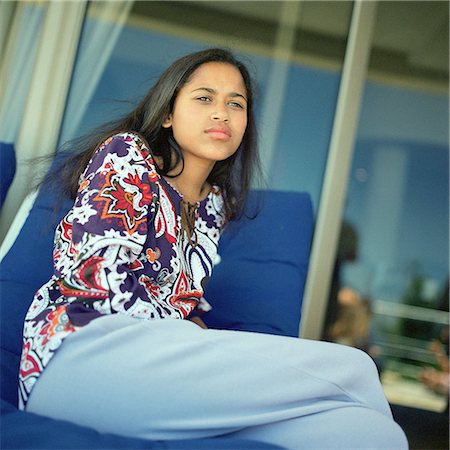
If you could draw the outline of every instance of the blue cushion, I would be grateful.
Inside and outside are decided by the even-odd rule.
[[[43,188],[39,194],[16,240],[0,264],[1,299],[0,304],[0,341],[2,354],[1,367],[2,380],[1,387],[1,398],[8,400],[12,405],[17,405],[18,371],[19,361],[22,349],[22,339],[24,319],[36,290],[50,278],[53,272],[53,261],[52,256],[54,233],[56,226],[64,214],[71,206],[71,201],[62,202],[57,210],[52,206],[58,203],[56,197],[48,189]]]
[[[16,159],[15,155],[14,144],[8,143],[0,142],[0,207],[2,206],[10,186],[13,180],[15,174],[16,168]]]
[[[0,382],[1,394],[1,399],[5,400],[12,405],[17,406],[18,402],[18,378],[20,357],[17,355],[2,348],[0,351],[1,384]]]
[[[53,272],[53,242],[55,229],[64,214],[70,207],[72,202],[68,201],[62,204],[60,209],[56,210],[45,202],[51,197],[54,204],[55,198],[44,188],[39,195],[18,237],[0,264],[0,281],[2,288],[2,298],[0,303],[1,347],[17,355],[21,354],[21,340],[24,318],[33,298],[34,294],[51,276]]]
[[[304,193],[269,191],[253,191],[248,199],[247,210],[251,212],[258,210],[257,218],[230,223],[222,236],[219,247],[220,263],[214,268],[212,277],[205,291],[205,297],[214,309],[204,316],[205,323],[212,328],[218,328],[268,333],[291,336],[298,336],[302,300],[307,271],[313,226],[313,216],[311,200],[308,194]]]

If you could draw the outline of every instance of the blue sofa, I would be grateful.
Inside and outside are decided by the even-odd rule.
[[[253,331],[298,337],[301,303],[307,270],[313,224],[311,200],[307,194],[269,191],[252,192],[247,207],[251,215],[259,207],[259,214],[255,220],[246,219],[229,225],[224,233],[219,247],[220,263],[216,266],[205,294],[214,309],[203,318],[210,327]],[[1,346],[1,449],[106,449],[268,449],[276,447],[263,443],[222,438],[175,441],[149,441],[99,433],[95,430],[17,410],[17,376],[21,351],[22,323],[34,293],[51,275],[53,234],[57,223],[72,204],[68,201],[56,208],[55,197],[50,190],[42,188],[16,239],[0,263],[1,297],[0,306]]]
[[[0,142],[0,208],[1,208],[5,200],[7,193],[12,182],[14,178],[16,169],[16,160],[14,144],[10,143]]]

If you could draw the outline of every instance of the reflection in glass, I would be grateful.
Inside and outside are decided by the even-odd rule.
[[[369,341],[379,352],[376,357],[382,370],[382,378],[389,400],[393,403],[439,411],[447,407],[447,397],[423,384],[423,367],[432,367],[441,371],[432,343],[439,341],[446,352],[448,372],[448,315],[442,312],[448,309],[448,268],[449,166],[448,143],[449,120],[448,107],[448,2],[380,2],[371,58],[369,75],[366,85],[342,229],[350,225],[357,236],[357,256],[354,261],[345,263],[340,271],[337,292],[332,290],[329,309],[334,317],[329,316],[324,336],[335,341],[336,323],[350,316],[344,293],[353,292],[353,303],[360,305],[369,298],[372,314]],[[366,312],[360,312],[352,321],[367,321]]]

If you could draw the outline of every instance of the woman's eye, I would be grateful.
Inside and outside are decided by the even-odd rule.
[[[200,96],[202,97],[197,97],[197,100],[204,102],[210,102],[211,100],[211,98],[207,96]]]
[[[241,103],[232,101],[233,102],[229,102],[229,105],[235,108],[243,109],[244,108],[242,104]]]

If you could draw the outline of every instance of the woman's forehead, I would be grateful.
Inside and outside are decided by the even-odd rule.
[[[192,88],[198,86],[210,88],[218,90],[219,89],[230,90],[230,92],[235,92],[246,95],[247,91],[243,77],[239,69],[230,63],[222,62],[208,62],[199,66],[191,75],[183,87]]]

